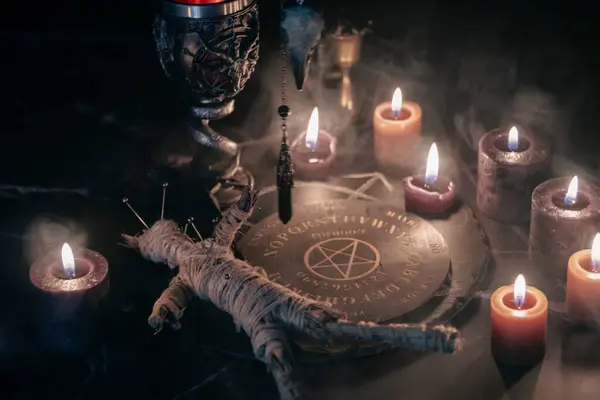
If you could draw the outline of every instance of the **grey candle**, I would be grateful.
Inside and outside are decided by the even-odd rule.
[[[490,132],[483,136],[479,142],[478,157],[477,205],[480,210],[491,218],[506,222],[516,223],[525,222],[529,219],[531,195],[535,187],[544,180],[549,166],[550,149],[547,143],[513,127],[508,131],[498,129]]]
[[[531,254],[549,255],[558,278],[565,278],[568,260],[573,253],[589,247],[591,240],[600,228],[600,188],[585,182],[579,182],[577,177],[551,179],[541,184],[534,191],[532,196],[529,244]]]

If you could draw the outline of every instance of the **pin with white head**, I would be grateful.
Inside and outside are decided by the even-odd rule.
[[[132,212],[144,226],[147,229],[149,229],[149,227],[146,223],[141,217],[133,208],[129,203],[129,199],[125,197],[125,198],[122,199],[122,201]]]
[[[161,215],[160,220],[164,219],[164,214],[166,197],[166,193],[168,185],[168,182],[164,182],[162,185],[163,190],[162,193],[162,200],[161,211]]]

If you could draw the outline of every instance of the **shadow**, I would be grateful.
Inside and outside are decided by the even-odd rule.
[[[570,325],[566,321],[563,327],[563,335],[561,345],[561,360],[564,368],[567,369],[572,366],[583,367],[587,368],[600,367],[600,353],[598,350],[600,347],[600,332],[591,328]]]
[[[342,360],[327,362],[304,364],[298,365],[298,372],[304,382],[309,386],[322,387],[331,385],[334,386],[358,387],[375,379],[384,379],[388,376],[411,365],[430,353],[398,349],[399,350],[387,351],[379,354],[348,360]]]
[[[600,344],[600,333],[591,329],[579,326],[565,325],[563,327],[561,347],[560,364],[559,368],[562,379],[563,398],[592,399],[598,398],[598,394],[600,390],[600,383],[597,378],[600,371],[600,354],[598,351]]]
[[[517,366],[508,364],[498,360],[493,360],[506,390],[510,390],[519,383],[519,398],[532,398],[535,391],[537,381],[540,374],[542,362],[532,366]]]

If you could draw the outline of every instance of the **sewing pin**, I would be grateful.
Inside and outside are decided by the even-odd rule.
[[[163,189],[162,196],[161,216],[160,220],[164,219],[164,214],[166,195],[166,191],[168,186],[168,182],[166,182],[162,184]]]
[[[194,219],[195,218],[192,217],[188,218],[188,222],[192,227],[196,233],[200,240],[203,240],[202,236],[200,234],[194,223]]]
[[[127,198],[123,198],[122,201],[133,213],[138,219],[146,228],[147,229],[149,229],[148,225],[145,222],[141,217],[133,208],[129,203],[129,199]]]

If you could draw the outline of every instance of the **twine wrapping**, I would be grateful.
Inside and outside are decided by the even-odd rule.
[[[455,328],[440,326],[433,327],[419,324],[397,324],[383,325],[367,322],[354,323],[341,319],[341,315],[328,304],[306,298],[277,283],[270,281],[261,269],[255,268],[246,262],[235,258],[230,246],[243,222],[251,213],[257,195],[246,187],[238,204],[231,207],[217,225],[213,237],[194,244],[180,231],[176,223],[168,220],[161,220],[136,237],[124,235],[125,245],[139,250],[144,257],[158,263],[165,263],[172,267],[179,266],[179,272],[157,301],[149,318],[149,324],[158,331],[167,323],[176,329],[180,327],[179,321],[188,302],[193,294],[212,303],[232,316],[235,323],[246,332],[250,338],[256,357],[267,364],[275,379],[282,400],[297,400],[301,394],[298,384],[292,376],[293,359],[285,333],[286,329],[295,329],[316,338],[326,340],[344,336],[379,342],[387,342],[397,346],[426,351],[452,353],[460,347],[459,334]]]

